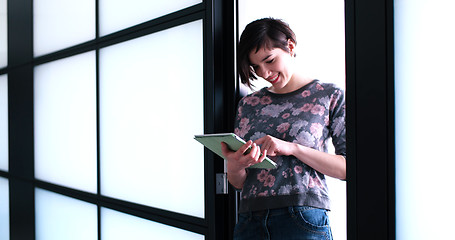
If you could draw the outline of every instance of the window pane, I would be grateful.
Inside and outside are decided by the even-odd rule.
[[[8,143],[8,92],[7,75],[0,75],[0,170],[8,171],[8,154],[9,150]]]
[[[139,0],[120,1],[116,0],[99,0],[100,12],[100,34],[104,35],[118,31],[153,19],[191,6],[203,2],[200,0],[171,0],[161,1]]]
[[[204,216],[204,164],[203,147],[193,139],[194,134],[203,133],[203,54],[202,21],[197,21],[100,50],[100,140],[101,162],[101,194],[121,199],[181,213],[202,217]]]
[[[43,55],[94,39],[96,35],[95,5],[96,1],[92,0],[71,0],[67,1],[55,0],[33,0],[34,18],[34,52],[35,56]]]
[[[98,238],[97,211],[96,205],[81,201],[41,189],[36,189],[35,192],[36,229],[36,239],[39,240],[82,240],[80,239],[88,240],[92,239],[95,240]]]
[[[10,239],[9,236],[9,185],[8,180],[4,178],[0,177],[0,230],[0,239]]]
[[[449,184],[454,182],[453,171],[455,167],[453,149],[455,130],[452,126],[455,115],[453,104],[453,94],[455,74],[453,70],[455,63],[455,27],[453,29],[455,5],[454,1],[436,0],[428,1],[396,0],[394,13],[395,58],[396,167],[396,240],[402,240],[447,239],[447,232],[441,229],[450,230],[453,226],[454,208],[446,206],[452,206],[455,201],[455,188]]]
[[[5,67],[7,64],[7,0],[0,0],[0,68]]]
[[[39,66],[35,69],[34,88],[35,155],[35,176],[39,179],[96,193],[97,189],[97,148],[96,115],[96,89],[95,52],[90,52]]]
[[[198,234],[177,228],[129,215],[105,208],[101,208],[101,234],[103,240],[113,240],[136,239],[149,239],[172,240],[178,239],[179,240],[189,240],[204,239],[203,235]]]

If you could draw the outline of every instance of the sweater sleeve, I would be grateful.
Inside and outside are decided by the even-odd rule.
[[[336,154],[346,157],[346,138],[345,115],[345,101],[344,94],[343,90],[337,88],[334,92],[331,97],[330,108],[330,134],[332,138],[332,142],[334,146]]]

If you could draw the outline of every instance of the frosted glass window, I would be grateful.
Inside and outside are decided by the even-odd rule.
[[[43,55],[94,39],[96,36],[96,14],[95,5],[96,1],[92,0],[69,0],[65,1],[59,0],[33,0],[34,18],[34,52],[35,56]]]
[[[118,31],[165,15],[191,6],[203,2],[200,0],[171,0],[161,1],[139,0],[120,1],[116,0],[99,0],[100,34],[104,35]]]
[[[194,22],[112,46],[100,50],[100,121],[101,193],[112,197],[199,217],[204,217],[204,162],[203,147],[193,139],[194,134],[203,133],[203,51],[202,20]]]
[[[0,230],[0,239],[10,239],[9,236],[9,184],[7,179],[0,177]]]
[[[7,12],[7,0],[0,0],[0,68],[5,67],[6,67],[7,63]]]
[[[276,0],[242,0],[238,2],[238,14],[239,34],[241,34],[248,23],[261,18],[270,17],[281,19],[288,23],[296,35],[297,41],[297,55],[296,60],[299,67],[306,77],[316,78],[324,82],[334,83],[341,88],[345,89],[345,29],[344,0],[326,0],[322,1],[306,0],[281,0],[278,4]],[[334,239],[341,240],[347,238],[346,226],[346,182],[333,178],[327,177],[327,183],[329,187],[332,206],[332,211],[329,211],[332,231]],[[261,78],[257,78],[261,80],[252,82],[257,90],[271,85]],[[248,88],[241,84],[240,86],[251,92]],[[334,154],[333,147],[329,149]]]
[[[39,179],[74,188],[96,193],[97,189],[97,149],[96,114],[96,85],[95,52],[89,52],[83,54],[49,63],[36,67],[34,82],[34,92],[35,154],[35,176]]]
[[[455,131],[453,124],[455,117],[453,94],[455,86],[455,74],[453,70],[455,63],[455,27],[453,29],[455,5],[454,1],[436,0],[417,1],[411,0],[396,0],[394,13],[395,23],[395,84],[396,124],[396,240],[405,240],[448,239],[447,231],[441,229],[452,229],[455,210],[452,206],[455,201],[454,175],[455,163],[453,138]]]
[[[191,232],[181,229],[140,218],[105,208],[101,208],[101,234],[103,240],[113,240],[136,239],[149,239],[172,240],[178,239],[179,240],[200,240],[204,239],[204,236],[196,233]]]
[[[8,143],[8,90],[7,75],[0,75],[0,170],[8,171],[8,154],[9,150]]]
[[[98,239],[98,231],[97,206],[89,203],[44,190],[40,189],[35,189],[35,196],[36,232],[36,240],[79,240],[83,239],[85,240]]]

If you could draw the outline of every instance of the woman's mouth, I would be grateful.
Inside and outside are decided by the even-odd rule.
[[[277,74],[276,75],[272,77],[267,79],[271,84],[273,84],[277,82],[279,78],[280,73],[279,75],[279,73]]]

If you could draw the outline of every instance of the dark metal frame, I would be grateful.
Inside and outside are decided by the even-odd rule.
[[[99,17],[96,15],[96,39],[45,55],[37,57],[33,57],[33,0],[8,0],[8,66],[0,70],[0,74],[8,74],[9,168],[8,172],[0,171],[0,176],[9,179],[10,209],[10,239],[35,239],[35,191],[36,187],[94,204],[98,206],[98,239],[102,238],[100,228],[101,224],[100,209],[104,207],[190,231],[205,235],[206,239],[228,239],[232,237],[233,220],[234,213],[229,209],[235,209],[235,201],[232,201],[232,195],[215,195],[215,173],[224,173],[224,162],[208,151],[205,152],[205,218],[194,217],[107,197],[100,194],[99,163],[100,156],[98,150],[98,162],[97,195],[35,179],[34,172],[34,135],[33,70],[35,66],[89,51],[96,51],[97,71],[97,84],[99,77],[99,52],[101,48],[146,35],[196,20],[203,19],[204,63],[204,132],[224,132],[232,128],[234,114],[235,84],[234,61],[233,57],[234,47],[229,39],[233,40],[233,4],[226,0],[206,0],[199,4],[108,35],[100,37],[98,27]],[[96,8],[98,13],[99,5],[96,0]],[[99,101],[99,93],[97,93],[97,105]]]
[[[393,24],[393,0],[345,0],[346,18],[346,65],[347,137],[347,201],[348,239],[395,239],[395,135],[394,112],[394,59]]]

